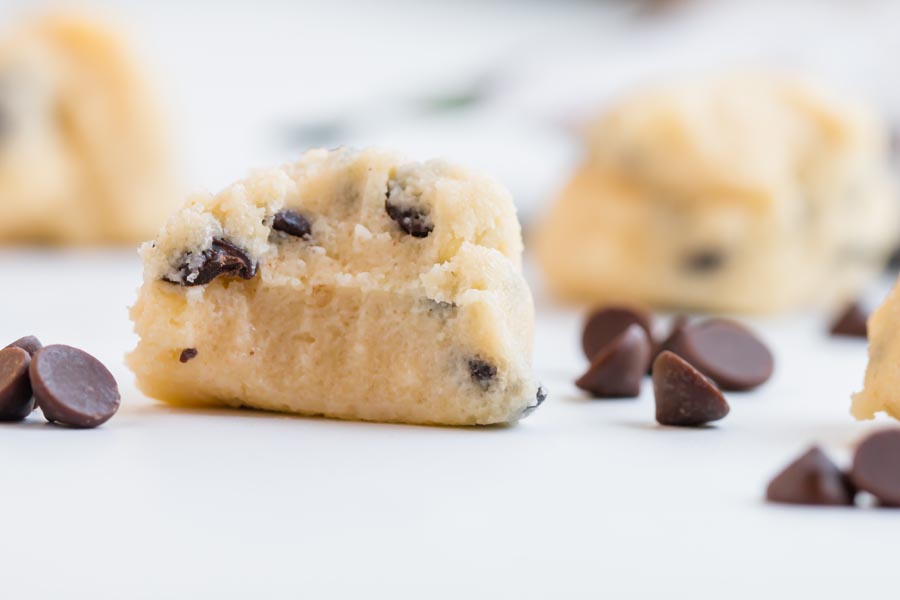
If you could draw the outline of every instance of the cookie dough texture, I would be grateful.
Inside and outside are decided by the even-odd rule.
[[[533,303],[521,271],[522,237],[510,195],[493,180],[442,162],[411,163],[383,150],[310,150],[295,164],[255,174],[216,195],[194,197],[171,217],[154,242],[143,245],[144,283],[131,314],[141,341],[128,359],[141,391],[171,403],[229,405],[348,419],[429,424],[470,425],[515,421],[545,397],[531,375]]]
[[[782,78],[754,75],[692,82],[646,90],[626,99],[599,118],[589,129],[586,159],[544,219],[535,239],[538,257],[551,288],[568,299],[594,302],[621,301],[673,308],[760,312],[836,301],[851,295],[878,271],[898,239],[898,206],[889,170],[886,131],[870,113],[801,83]]]
[[[866,371],[863,391],[854,395],[852,401],[852,415],[858,419],[872,419],[877,413],[882,412],[900,420],[900,282],[898,282],[885,301],[870,317],[867,325],[869,345],[869,361]]]
[[[151,237],[177,204],[177,192],[173,192],[173,172],[161,125],[161,118],[142,72],[119,35],[104,25],[75,17],[57,15],[35,19],[4,35],[0,43],[0,241],[64,243],[133,242]]]

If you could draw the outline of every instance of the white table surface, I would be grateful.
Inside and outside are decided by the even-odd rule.
[[[854,441],[880,423],[860,424],[848,417],[848,395],[859,386],[865,364],[865,343],[826,338],[820,317],[791,317],[757,323],[778,357],[776,377],[755,393],[729,394],[733,412],[715,427],[703,429],[660,428],[654,423],[651,386],[637,400],[588,401],[570,384],[585,364],[578,349],[579,315],[539,300],[536,367],[551,396],[533,416],[514,427],[457,429],[344,422],[242,411],[182,411],[151,402],[138,393],[121,357],[135,343],[126,311],[139,281],[139,262],[132,251],[22,251],[0,250],[0,341],[34,333],[46,343],[61,342],[83,347],[105,361],[119,380],[124,402],[117,416],[98,430],[68,430],[45,424],[38,412],[22,424],[0,425],[0,514],[6,515],[0,533],[0,595],[4,598],[671,598],[889,598],[895,590],[900,512],[890,510],[790,508],[765,504],[760,497],[770,476],[811,442],[822,443],[844,462]]]

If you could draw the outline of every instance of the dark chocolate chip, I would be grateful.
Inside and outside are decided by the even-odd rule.
[[[745,390],[753,388],[765,382],[771,376],[774,366],[774,360],[770,351],[750,330],[738,323],[727,319],[710,319],[700,323],[687,325],[672,340],[669,349],[683,358],[700,371],[712,379],[724,390]]]
[[[651,355],[651,345],[645,330],[639,324],[632,324],[596,353],[588,370],[576,382],[576,386],[588,392],[595,397],[636,397],[640,393],[642,378],[646,373]]]
[[[26,351],[31,356],[32,356],[43,347],[40,341],[34,336],[26,336],[16,340],[8,345],[6,348],[17,347]]]
[[[900,507],[900,429],[889,429],[871,434],[857,446],[851,469],[851,479],[858,489],[871,493],[884,505]]]
[[[729,413],[730,407],[716,385],[682,358],[669,351],[664,351],[656,358],[653,368],[653,381],[656,406],[656,420],[662,425],[687,426],[697,426],[724,418]]]
[[[205,285],[222,275],[249,280],[256,276],[257,266],[245,251],[226,240],[219,238],[213,240],[211,248],[202,252],[202,262],[194,269],[191,265],[191,253],[186,254],[182,259],[182,263],[178,270],[180,281],[164,278],[168,282],[188,286]]]
[[[648,367],[648,374],[652,372],[652,365],[658,355],[665,350],[671,350],[673,340],[679,335],[689,322],[689,316],[681,314],[674,317],[671,323],[668,335],[660,342],[654,344],[654,349],[652,358]]]
[[[51,422],[78,428],[87,428],[99,426],[114,415],[120,405],[120,395],[115,379],[102,363],[84,351],[65,345],[49,345],[36,353],[30,365],[29,372],[34,393],[46,419]]]
[[[28,374],[31,357],[27,351],[18,347],[8,347],[0,350],[0,421],[19,421],[25,419],[33,410],[32,390]]]
[[[534,412],[547,398],[547,394],[543,387],[539,386],[536,393],[535,402],[526,407],[526,408],[522,413],[520,418],[524,418],[528,416]]]
[[[428,218],[427,213],[413,207],[403,207],[390,203],[390,192],[388,192],[385,203],[385,209],[390,218],[395,221],[404,232],[416,238],[425,238],[433,231],[434,226]]]
[[[853,505],[855,491],[847,476],[818,448],[814,446],[787,466],[771,480],[766,491],[766,498],[769,502],[810,505],[829,505],[842,506]]]
[[[632,324],[639,324],[645,331],[648,339],[652,339],[652,333],[650,315],[640,310],[617,306],[612,306],[595,310],[585,322],[582,338],[582,346],[584,353],[588,360],[592,360],[595,354],[608,344],[611,340],[621,334]]]
[[[832,323],[829,331],[831,335],[836,336],[867,338],[867,322],[869,315],[857,302],[852,302],[846,306],[842,312],[838,315]]]
[[[198,353],[197,349],[193,348],[184,348],[180,354],[179,359],[180,363],[185,363],[196,357]]]
[[[723,253],[715,250],[703,250],[687,256],[684,261],[684,268],[694,274],[702,275],[709,274],[720,269],[725,262],[725,257]]]
[[[282,232],[295,237],[300,237],[308,240],[311,239],[311,225],[305,217],[297,212],[289,210],[282,210],[274,215],[272,227],[273,230]]]
[[[497,367],[483,360],[477,359],[468,359],[468,366],[471,378],[477,384],[484,390],[488,390],[497,374]]]

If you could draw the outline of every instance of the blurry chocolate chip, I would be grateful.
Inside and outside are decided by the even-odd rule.
[[[856,487],[873,495],[884,505],[900,507],[900,429],[892,429],[874,433],[865,438],[857,447],[851,469],[851,479]]]
[[[687,325],[689,321],[689,316],[681,314],[674,317],[671,323],[668,335],[660,342],[654,344],[653,354],[648,369],[648,373],[652,373],[652,365],[658,355],[665,350],[670,350],[673,341]]]
[[[729,413],[730,407],[716,385],[686,361],[670,351],[665,351],[656,358],[653,368],[653,382],[656,407],[656,420],[662,425],[687,426],[697,426],[724,418]]]
[[[87,428],[99,426],[113,416],[120,406],[120,395],[115,379],[102,363],[84,351],[65,345],[49,345],[36,353],[30,365],[29,372],[33,391],[47,421],[78,428]]]
[[[526,407],[526,408],[522,413],[520,418],[524,418],[528,416],[536,410],[547,398],[547,394],[543,387],[539,385],[536,395],[535,402]]]
[[[196,357],[198,353],[197,349],[193,348],[184,348],[180,354],[179,360],[181,363],[185,363],[192,359]]]
[[[223,275],[245,279],[251,279],[256,275],[257,266],[245,251],[226,240],[219,238],[213,240],[211,248],[202,252],[200,263],[192,266],[192,253],[187,253],[182,259],[182,263],[178,270],[180,281],[164,278],[168,282],[188,286],[205,285],[212,281],[218,276]]]
[[[18,347],[8,347],[0,350],[0,421],[19,421],[27,417],[33,410],[32,390],[28,374],[31,357],[27,351]]]
[[[16,340],[8,345],[6,348],[17,347],[26,351],[31,356],[32,356],[43,347],[40,341],[34,336],[26,336]]]
[[[727,319],[710,319],[699,323],[687,325],[673,338],[668,349],[677,354],[714,381],[724,390],[745,390],[753,388],[765,382],[771,376],[774,366],[774,360],[770,351],[750,330],[738,323]]]
[[[853,505],[855,492],[848,478],[819,448],[814,446],[787,466],[771,480],[766,491],[766,499],[771,502],[810,505]]]
[[[846,306],[842,312],[838,315],[832,323],[829,331],[831,335],[836,336],[856,337],[867,338],[867,327],[868,313],[856,302],[852,302]]]
[[[687,271],[697,274],[708,274],[721,268],[725,261],[725,256],[721,252],[714,250],[703,250],[687,256],[684,261],[684,265]]]
[[[426,213],[414,207],[401,207],[390,202],[390,194],[389,192],[385,202],[385,209],[390,218],[395,221],[404,232],[416,238],[425,238],[433,231],[434,226],[428,219]]]
[[[589,317],[585,323],[582,338],[582,346],[584,353],[588,360],[592,360],[595,354],[616,337],[626,330],[631,324],[638,324],[644,329],[648,339],[652,339],[651,320],[648,314],[640,310],[617,306],[612,306],[595,310]]]
[[[636,397],[640,393],[642,378],[646,373],[651,355],[651,346],[645,330],[639,324],[632,324],[596,353],[587,371],[576,382],[576,386],[590,393],[595,397]]]
[[[484,390],[488,390],[497,374],[497,367],[481,359],[468,359],[468,366],[470,374],[473,381],[480,386]]]
[[[302,215],[294,211],[288,210],[282,210],[274,215],[272,227],[273,230],[282,232],[292,236],[307,239],[311,239],[311,225],[307,219]]]

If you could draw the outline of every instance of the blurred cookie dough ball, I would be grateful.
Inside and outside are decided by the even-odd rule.
[[[69,16],[49,16],[33,20],[4,35],[0,41],[0,241],[63,243],[102,243],[131,242],[151,237],[177,202],[169,151],[162,134],[161,118],[142,72],[117,33],[95,22]]]
[[[885,129],[871,113],[799,82],[773,76],[747,75],[647,89],[625,100],[599,118],[589,129],[587,158],[544,219],[535,239],[538,258],[551,288],[566,298],[589,302],[626,301],[662,307],[757,312],[836,301],[852,294],[880,270],[898,239],[898,204],[888,166],[888,143]]]

